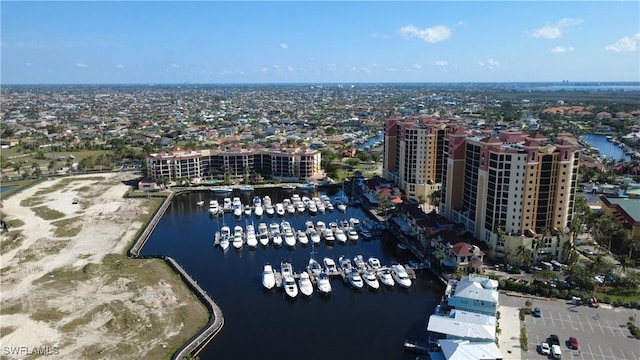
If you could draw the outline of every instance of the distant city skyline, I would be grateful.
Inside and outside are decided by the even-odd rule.
[[[229,2],[207,1],[185,2],[144,1],[136,2],[45,2],[1,1],[1,84],[192,84],[275,83],[531,82],[640,81],[640,1],[456,2],[411,1],[407,2],[368,1],[288,2]]]

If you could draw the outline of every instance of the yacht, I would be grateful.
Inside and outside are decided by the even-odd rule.
[[[323,270],[322,267],[318,261],[313,258],[312,257],[309,261],[307,268],[312,275],[314,276],[318,276],[322,271]]]
[[[268,213],[267,214],[267,215],[272,216],[275,214],[275,210],[274,206],[270,203],[264,205],[264,212]]]
[[[255,196],[253,199],[253,202],[254,212],[257,217],[261,217],[263,215],[264,209],[262,205],[262,201],[259,196]]]
[[[405,288],[409,288],[410,287],[412,283],[406,270],[404,266],[400,264],[394,264],[396,265],[392,265],[391,270],[392,276],[396,283]]]
[[[275,286],[276,282],[275,275],[272,266],[268,263],[264,265],[262,277],[262,282],[263,286],[267,289],[271,289]]]
[[[280,233],[280,225],[274,222],[270,224],[270,228],[271,240],[275,246],[281,246],[283,241],[282,237]]]
[[[308,235],[309,238],[313,244],[317,244],[320,243],[321,239],[321,237],[319,233],[314,229],[310,231]]]
[[[267,246],[269,242],[269,232],[266,223],[260,223],[258,227],[258,239],[260,244],[264,246]]]
[[[346,275],[347,279],[352,286],[357,289],[362,289],[364,285],[363,279],[359,272],[357,270],[353,269]]]
[[[296,243],[296,238],[291,228],[284,230],[284,241],[288,247],[294,247]]]
[[[199,207],[200,207],[204,205],[204,201],[202,199],[201,201],[199,201],[195,204]]]
[[[345,274],[349,274],[353,269],[353,266],[350,259],[344,256],[340,256],[338,263],[340,267],[343,271]]]
[[[302,272],[301,271],[300,276],[298,283],[300,291],[303,295],[307,296],[311,296],[313,292],[313,285],[310,278],[309,274],[306,272]]]
[[[326,224],[322,221],[318,221],[315,228],[320,232],[326,229]]]
[[[345,233],[343,229],[338,228],[334,230],[333,229],[333,233],[335,238],[338,242],[342,244],[346,243],[347,239],[347,235]]]
[[[249,247],[254,248],[258,245],[258,241],[256,235],[255,228],[253,224],[249,224],[246,228],[246,242]]]
[[[252,209],[250,205],[245,205],[244,208],[244,213],[246,216],[250,216],[252,211]]]
[[[310,191],[315,190],[316,187],[312,180],[306,180],[305,183],[297,185],[297,189],[305,191]]]
[[[220,209],[218,201],[215,199],[213,200],[211,200],[209,206],[209,213],[212,215],[218,215]]]
[[[232,199],[227,197],[226,196],[223,200],[223,202],[222,211],[227,212],[233,211],[232,210]]]
[[[319,293],[324,294],[330,294],[332,290],[331,284],[330,281],[330,276],[325,273],[320,273],[316,279],[316,283]]]
[[[378,280],[376,274],[375,270],[367,269],[364,273],[363,277],[364,281],[370,288],[375,290],[379,289],[380,285]]]
[[[296,210],[296,209],[292,202],[290,201],[284,204],[285,208],[285,209],[287,213],[291,215],[291,214],[295,214]],[[286,200],[288,200],[287,198]]]
[[[337,204],[337,208],[339,211],[346,212],[347,208],[347,205],[342,202],[338,202]]]
[[[224,250],[227,250],[230,245],[231,233],[230,227],[228,226],[223,226],[220,231],[220,236],[219,243],[220,247]]]
[[[374,257],[369,257],[368,262],[369,267],[375,270],[378,270],[381,266],[380,260],[378,258]]]
[[[333,243],[335,240],[334,234],[332,230],[327,228],[321,232],[321,237],[326,241],[324,242]]]
[[[315,226],[313,222],[314,221],[309,220],[305,222],[305,232],[309,233],[311,230],[315,230]]]
[[[359,254],[354,257],[354,261],[353,262],[355,267],[359,270],[365,270],[367,266],[366,267],[366,263],[362,255]]]
[[[234,227],[234,234],[232,244],[236,249],[240,249],[243,245],[243,236],[244,231],[242,227],[238,225]]]
[[[221,187],[212,189],[212,193],[213,192],[216,194],[228,194],[234,191],[232,190],[234,189],[224,186],[226,187]]]
[[[336,264],[334,260],[328,257],[323,258],[323,262],[326,274],[331,275],[338,274],[338,268],[337,270]]]
[[[348,239],[352,241],[357,241],[359,238],[359,236],[357,232],[353,227],[349,227],[349,228],[346,233]]]
[[[387,267],[383,267],[385,268],[380,268],[376,271],[376,275],[377,275],[379,280],[385,285],[391,287],[395,285],[395,282],[392,275],[390,271]]]
[[[287,275],[282,277],[283,279],[283,286],[288,297],[292,299],[298,296],[298,288],[295,281],[294,277],[291,275]]]
[[[293,278],[293,267],[291,263],[287,260],[282,260],[281,262],[281,266],[280,268],[282,276],[292,276]]]
[[[349,219],[349,222],[351,226],[355,227],[359,225],[360,223],[359,219],[358,219],[354,217],[353,217]]]
[[[243,208],[242,203],[239,197],[234,197],[232,201],[232,206],[234,214],[237,217],[241,217],[243,212]]]
[[[309,243],[309,239],[307,235],[304,231],[300,230],[299,229],[296,233],[296,237],[298,242],[303,245],[307,245]]]
[[[297,202],[295,206],[296,206],[296,210],[300,213],[304,213],[306,209],[304,202],[300,201],[298,202]]]
[[[311,200],[306,203],[306,207],[308,211],[311,215],[315,215],[318,213],[318,209],[315,203],[315,202],[311,201]]]
[[[276,203],[275,210],[276,214],[279,216],[284,216],[286,211],[283,203]]]
[[[248,185],[244,185],[239,187],[239,190],[243,192],[253,192],[254,190],[254,188],[252,186]]]

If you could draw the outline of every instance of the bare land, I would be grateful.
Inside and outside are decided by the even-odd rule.
[[[32,352],[43,351],[48,359],[157,359],[168,358],[188,339],[207,323],[209,316],[206,309],[166,264],[160,259],[137,260],[127,258],[126,251],[136,234],[161,203],[160,199],[135,199],[122,197],[130,187],[124,184],[132,176],[119,173],[72,177],[46,181],[4,200],[1,208],[2,218],[11,225],[9,231],[2,234],[0,252],[0,358],[38,358]]]

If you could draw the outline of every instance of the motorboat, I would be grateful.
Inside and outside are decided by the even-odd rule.
[[[347,238],[352,241],[357,241],[359,238],[359,236],[356,230],[352,227],[350,227],[346,232]]]
[[[270,203],[264,205],[264,212],[268,213],[267,214],[267,215],[272,216],[275,214],[275,207]]]
[[[296,243],[296,238],[291,228],[289,228],[284,231],[284,241],[286,245],[290,247],[294,247]]]
[[[310,258],[307,268],[312,275],[315,276],[319,275],[322,271],[323,270],[321,265],[318,261],[313,258]]]
[[[308,235],[309,238],[313,244],[317,244],[320,243],[321,239],[321,237],[319,233],[314,229],[310,231]]]
[[[339,211],[346,212],[347,208],[347,205],[342,202],[338,202],[336,207]]]
[[[324,213],[326,209],[324,204],[322,200],[318,197],[313,197],[312,200],[314,202],[318,212],[323,213]]]
[[[380,284],[377,278],[375,270],[369,269],[367,269],[362,276],[365,283],[372,289],[379,289],[380,285]]]
[[[332,243],[336,240],[335,239],[333,231],[331,229],[325,228],[321,233],[321,237],[326,241],[324,242]]]
[[[209,213],[212,215],[216,215],[218,214],[220,209],[218,201],[214,199],[215,200],[211,200],[209,204]]]
[[[248,185],[244,185],[239,187],[239,190],[243,192],[253,192],[254,190],[254,188],[252,186]]]
[[[316,283],[319,293],[324,294],[330,294],[332,290],[331,284],[330,281],[330,276],[325,273],[321,273],[317,276]]]
[[[316,202],[310,201],[307,202],[306,205],[308,211],[311,215],[315,215],[318,213],[318,209],[315,203]]]
[[[276,203],[275,207],[275,211],[278,216],[284,216],[286,211],[283,203]]]
[[[360,233],[363,239],[367,240],[371,240],[373,237],[372,233],[368,230],[367,229],[363,229]]]
[[[316,226],[315,228],[320,232],[326,229],[326,224],[322,221],[317,221]]]
[[[281,246],[283,241],[280,231],[280,226],[278,223],[274,222],[269,225],[269,227],[271,236],[271,240],[275,246]]]
[[[404,266],[400,264],[395,264],[391,266],[391,271],[393,278],[395,281],[397,283],[401,286],[405,288],[409,288],[411,286],[412,282]]]
[[[249,247],[254,248],[258,245],[258,242],[256,234],[254,225],[253,224],[249,224],[246,228],[246,242]]]
[[[263,215],[264,211],[264,209],[262,205],[261,204],[254,207],[254,213],[257,217],[261,217]]]
[[[343,271],[346,274],[350,273],[353,269],[353,266],[350,259],[344,256],[340,256],[338,263],[340,267]]]
[[[352,286],[357,289],[362,289],[364,285],[364,282],[362,277],[358,271],[354,269],[353,269],[347,274],[346,275],[347,279]]]
[[[266,223],[260,223],[258,227],[258,240],[261,245],[266,246],[268,245],[269,241],[269,232]]]
[[[299,229],[296,233],[296,235],[297,241],[303,245],[304,245],[308,244],[309,240],[308,236],[307,235],[304,231],[300,230]]]
[[[351,226],[355,227],[359,225],[360,224],[360,220],[354,217],[353,217],[349,219],[349,222]]]
[[[230,245],[231,231],[229,226],[223,226],[220,231],[219,245],[222,249],[223,250],[227,250]]]
[[[242,227],[238,225],[234,227],[234,234],[232,244],[234,248],[238,249],[242,248],[243,244],[243,239],[244,231]]]
[[[310,278],[309,274],[306,272],[302,272],[301,271],[300,276],[298,283],[300,291],[303,295],[307,296],[311,296],[313,292],[313,285]]]
[[[234,189],[224,186],[226,187],[213,188],[212,191],[213,192],[216,194],[228,194],[234,191],[232,190]]]
[[[232,199],[227,197],[223,199],[223,203],[222,210],[225,212],[229,212],[233,210],[232,207]]]
[[[297,187],[294,185],[290,184],[286,184],[281,187],[281,188],[286,191],[292,191]]]
[[[316,187],[312,180],[308,180],[301,184],[297,185],[297,189],[305,191],[310,191],[315,190]]]
[[[334,230],[333,229],[333,233],[335,238],[338,242],[343,244],[346,243],[347,239],[347,235],[345,233],[343,229],[338,228]]]
[[[271,289],[275,286],[276,282],[275,275],[272,266],[268,263],[264,265],[262,277],[262,282],[263,286],[267,289]]]
[[[387,286],[391,287],[395,285],[395,280],[394,280],[390,270],[386,267],[381,268],[377,269],[376,274],[381,283],[382,283]]]
[[[200,207],[204,205],[204,201],[202,199],[201,201],[199,201],[195,204],[199,207]]]
[[[245,205],[244,208],[244,213],[246,216],[250,216],[252,211],[252,209],[250,205]]]
[[[283,286],[285,290],[286,295],[290,298],[292,299],[298,296],[298,288],[294,278],[292,275],[288,275],[284,276],[283,274]]]
[[[242,203],[239,197],[234,197],[232,201],[232,206],[233,212],[236,217],[241,217],[243,212],[243,208]]]
[[[354,260],[353,262],[355,267],[359,270],[364,270],[367,268],[366,263],[362,255],[361,254],[354,256]]]
[[[285,204],[285,209],[288,214],[295,214],[296,210],[295,205],[294,207],[293,203],[290,202]]]
[[[301,201],[297,203],[296,204],[296,210],[300,213],[304,213],[306,209],[305,203]]]
[[[332,258],[326,257],[323,259],[323,263],[325,270],[326,274],[331,275],[338,274],[338,270],[335,262]]]
[[[374,269],[375,270],[379,269],[381,266],[380,260],[378,258],[374,257],[369,257],[368,261],[367,262],[370,268]]]

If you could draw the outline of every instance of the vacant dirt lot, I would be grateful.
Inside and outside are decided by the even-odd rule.
[[[159,199],[123,199],[128,187],[122,182],[130,180],[131,174],[101,174],[90,176],[80,176],[46,181],[3,201],[2,218],[10,224],[10,231],[3,234],[0,249],[0,358],[35,358],[34,352],[46,353],[46,358],[73,359],[114,359],[169,358],[177,348],[208,321],[208,312],[162,260],[131,260],[124,255],[135,234],[159,204]]]

